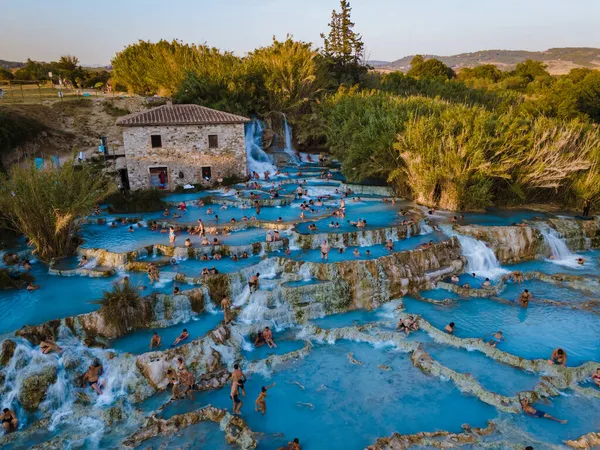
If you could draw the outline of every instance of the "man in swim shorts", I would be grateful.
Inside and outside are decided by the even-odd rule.
[[[232,378],[232,383],[237,382],[239,389],[244,397],[246,396],[244,384],[245,386],[246,378],[246,377],[241,369],[240,370],[239,364],[236,363],[234,366],[234,370],[231,376]]]
[[[258,397],[255,402],[255,411],[257,412],[259,411],[264,415],[266,411],[266,402],[267,390],[275,386],[275,383],[274,383],[266,387],[264,386],[261,387],[261,391]]]
[[[9,408],[4,408],[1,416],[2,418],[2,425],[4,429],[6,434],[18,430],[18,421],[17,417],[14,412],[8,409]]]
[[[523,398],[519,401],[524,412],[528,415],[532,417],[541,418],[546,418],[563,424],[567,423],[567,420],[558,419],[543,411],[537,409],[531,406],[527,400]]]
[[[88,369],[82,378],[82,382],[85,387],[85,382],[99,395],[103,395],[99,385],[99,376],[103,373],[103,368],[99,361],[95,361]]]
[[[230,397],[232,399],[233,405],[233,414],[240,414],[241,406],[242,408],[243,403],[239,397],[239,395],[238,391],[240,387],[239,388],[239,384],[237,381],[233,381],[231,386]]]
[[[150,350],[154,349],[154,348],[158,349],[160,347],[161,343],[161,339],[159,335],[155,332],[154,333],[150,342]]]

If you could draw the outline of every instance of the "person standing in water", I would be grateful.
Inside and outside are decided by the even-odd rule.
[[[227,324],[232,321],[231,320],[231,303],[228,297],[224,296],[221,302],[221,309],[224,313],[224,323]]]
[[[553,351],[551,355],[551,359],[547,361],[549,364],[566,366],[567,356],[566,352],[561,348],[558,348]]]
[[[277,347],[275,343],[274,344],[273,336],[272,332],[269,327],[265,327],[265,328],[262,334],[263,334],[264,341],[266,342],[270,349],[271,348],[275,348]]]
[[[157,332],[154,332],[150,342],[150,350],[157,349],[161,346],[161,339]]]
[[[238,381],[233,381],[231,386],[230,395],[231,400],[232,398],[233,406],[233,414],[240,414],[241,406],[242,408],[243,403],[240,399],[238,389],[239,391],[240,386]]]
[[[261,387],[261,391],[258,397],[255,402],[255,411],[257,412],[259,411],[264,415],[266,411],[266,402],[267,390],[275,386],[275,383],[274,383],[266,387],[264,386]]]
[[[244,397],[246,396],[244,384],[245,385],[246,380],[246,376],[240,368],[238,363],[234,364],[234,370],[231,376],[232,380],[232,384],[235,382],[237,382],[239,389]]]
[[[169,237],[170,245],[173,246],[174,246],[176,237],[175,230],[173,226],[169,226]]]
[[[330,250],[326,240],[323,240],[321,246],[321,259],[323,259],[326,261],[328,261],[328,254]]]
[[[525,289],[521,294],[519,298],[519,301],[522,308],[527,308],[532,296],[528,289]]]

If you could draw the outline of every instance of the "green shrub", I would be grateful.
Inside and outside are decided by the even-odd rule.
[[[131,113],[128,109],[119,107],[114,104],[114,101],[105,101],[103,104],[103,108],[104,112],[113,117],[120,117],[126,115]]]
[[[114,326],[120,333],[124,333],[131,329],[142,327],[150,321],[152,312],[148,304],[141,297],[137,288],[126,281],[125,282],[115,285],[111,291],[104,292],[102,302],[102,307],[100,311],[105,322],[110,325]]]
[[[115,193],[106,199],[106,203],[109,204],[109,213],[131,213],[157,211],[165,209],[166,205],[162,200],[162,193],[155,189],[145,189],[147,190],[129,191],[124,194],[120,193]]]

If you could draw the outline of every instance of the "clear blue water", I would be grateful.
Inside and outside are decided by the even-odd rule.
[[[184,328],[187,329],[190,335],[189,341],[204,336],[212,330],[222,321],[223,317],[222,313],[217,313],[213,314],[206,312],[195,317],[190,322],[182,323],[167,328],[149,329],[145,329],[137,330],[111,342],[110,347],[120,351],[136,354],[144,353],[149,351],[150,340],[155,330],[162,339],[162,344],[160,350],[168,349],[170,346],[180,334]]]
[[[246,385],[246,395],[241,413],[252,429],[267,435],[259,444],[265,448],[276,448],[297,436],[304,450],[322,449],[325,441],[329,450],[356,448],[362,448],[374,442],[377,437],[390,435],[394,432],[409,433],[442,429],[458,431],[463,423],[469,423],[473,426],[483,426],[487,420],[496,416],[495,409],[471,397],[464,396],[451,384],[425,375],[413,366],[406,354],[388,349],[375,349],[369,345],[343,341],[333,346],[317,346],[306,358],[288,363],[267,379],[257,374],[251,375]],[[183,401],[167,406],[164,411],[165,418],[209,404],[230,409],[229,385],[221,390],[199,394],[194,401]],[[253,404],[262,385],[277,383],[268,393],[266,416],[254,412]],[[347,360],[349,351],[364,365],[353,365]],[[378,365],[391,366],[391,371],[381,370]],[[282,438],[267,436],[283,432]]]
[[[186,448],[196,449],[227,450],[237,449],[237,446],[227,444],[224,436],[224,432],[220,430],[219,424],[211,422],[201,422],[201,423],[190,426],[183,429],[174,435],[166,436],[158,436],[144,442],[137,448],[141,450],[178,450]]]
[[[335,449],[364,448],[380,436],[443,429],[458,432],[463,423],[479,426],[496,417],[514,441],[529,444],[523,432],[537,440],[556,444],[598,428],[600,401],[574,395],[553,399],[551,405],[535,405],[549,413],[570,420],[568,425],[499,412],[473,397],[462,395],[451,382],[425,375],[411,365],[408,355],[387,347],[378,348],[362,343],[344,341],[331,345],[315,344],[308,356],[276,367],[273,373],[251,374],[241,414],[258,434],[261,448],[276,448],[299,436],[303,449]],[[528,310],[489,299],[465,298],[441,289],[420,292],[423,297],[434,300],[457,299],[450,307],[404,298],[406,312],[420,314],[440,329],[454,320],[457,336],[488,338],[500,329],[507,338],[498,348],[526,358],[547,358],[556,346],[567,350],[569,367],[600,358],[600,316],[568,308],[531,303]],[[11,332],[26,324],[37,324],[50,320],[92,311],[99,308],[98,299],[126,274],[102,278],[49,276],[46,265],[35,263],[32,272],[43,289],[32,293],[21,291],[0,291],[0,334]],[[262,208],[258,220],[297,222],[301,211],[298,206],[305,199],[331,195],[314,214],[307,213],[317,226],[317,233],[359,231],[346,221],[366,218],[369,229],[392,226],[402,221],[397,211],[414,206],[407,202],[387,204],[377,195],[361,195],[360,203],[346,197],[347,218],[321,217],[332,212],[343,195],[334,193],[339,184],[309,177],[321,170],[313,165],[298,178],[296,168],[286,168],[295,180],[307,180],[308,197],[294,200],[291,206]],[[408,339],[422,343],[433,358],[455,371],[471,373],[485,388],[508,396],[533,387],[540,377],[496,362],[484,355],[435,343],[425,332],[412,333]],[[186,260],[161,268],[161,282],[151,286],[145,273],[127,273],[134,285],[143,286],[142,294],[170,293],[176,284],[184,291],[195,286],[170,282],[176,272],[199,278],[202,269],[215,266],[221,273],[232,273],[262,261],[259,255],[235,262],[228,257],[218,261]],[[126,252],[155,244],[168,244],[168,235],[134,225],[135,233],[127,233],[128,225],[117,225],[114,229],[106,225],[84,225],[84,247]],[[221,225],[255,214],[254,208],[247,208],[191,205],[195,200],[222,192],[205,191],[198,193],[168,194],[164,199],[169,202],[188,201],[188,210],[178,222],[186,225],[200,218],[210,226],[218,213]],[[140,448],[228,448],[216,424],[199,424],[169,437],[158,437],[144,443]],[[357,310],[316,319],[311,323],[326,329],[373,323],[376,330],[393,331],[397,320],[394,301],[373,311]],[[498,297],[514,300],[525,287],[537,298],[575,303],[599,296],[539,281],[531,281],[521,284],[508,284]],[[515,270],[600,276],[600,250],[581,253],[587,259],[584,268],[569,268],[545,260],[531,261],[506,267]],[[200,314],[197,319],[157,331],[163,339],[163,348],[167,348],[185,327],[193,338],[204,336],[222,320],[222,312]],[[198,393],[195,401],[183,400],[167,405],[162,415],[167,417],[211,404],[231,410],[228,387],[212,392]],[[278,348],[270,349],[266,346],[241,352],[244,360],[250,362],[298,350],[306,344],[295,337],[298,327],[274,335]],[[492,210],[485,214],[466,214],[461,224],[507,225],[546,216],[538,212]],[[153,330],[138,330],[112,342],[112,349],[139,354],[147,351]],[[253,228],[218,237],[225,244],[235,246],[265,241],[266,229]],[[342,255],[332,248],[329,261],[373,259],[390,253],[381,244],[360,248],[361,257],[354,257],[351,246]],[[442,232],[395,241],[395,251],[410,250],[430,240],[436,242],[446,237]],[[254,401],[262,385],[277,383],[268,396],[266,417],[254,412]],[[135,406],[147,413],[165,404],[171,394],[164,391]],[[102,218],[138,217],[144,220],[167,220],[161,212],[111,215],[103,212]],[[297,260],[321,262],[319,249],[307,251],[294,250],[289,257]],[[459,283],[480,287],[484,279],[462,274]],[[289,288],[319,284],[320,280],[303,280],[284,283]],[[261,181],[262,189],[254,191],[266,198],[273,183]],[[40,433],[27,442],[26,447],[45,440],[49,434]],[[448,222],[454,213],[436,212],[432,218]],[[77,257],[61,261],[60,268],[75,268]],[[293,194],[298,184],[285,184],[279,194]],[[101,446],[115,446],[115,435],[106,435]],[[350,351],[363,365],[351,365],[347,355]],[[296,230],[308,234],[308,223],[299,223]],[[188,234],[178,235],[176,244],[182,246]],[[199,246],[198,236],[190,236],[195,248]],[[340,228],[329,228],[330,221],[340,222]],[[273,289],[275,282],[262,286],[261,290]],[[268,256],[285,256],[281,250]],[[391,366],[390,372],[378,366]],[[233,196],[214,197],[234,200]],[[206,214],[209,206],[215,214]],[[368,247],[372,256],[364,256]],[[249,197],[247,189],[240,196]]]
[[[541,358],[548,359],[555,348],[562,347],[567,353],[569,366],[579,365],[590,360],[600,361],[600,347],[597,340],[600,335],[600,317],[583,311],[530,303],[528,309],[523,309],[516,305],[507,305],[488,299],[471,298],[449,306],[440,306],[405,297],[403,301],[407,312],[421,315],[438,329],[442,329],[450,322],[456,322],[455,335],[462,337],[473,337],[489,340],[494,333],[501,330],[506,339],[497,347],[508,352],[529,359]]]
[[[519,391],[530,390],[541,380],[538,376],[495,361],[478,352],[454,348],[436,343],[424,344],[424,349],[439,363],[455,371],[462,373],[470,373],[486,390],[508,396],[515,396]]]
[[[570,303],[574,303],[588,301],[595,297],[598,298],[598,293],[577,290],[566,287],[560,287],[553,284],[537,280],[529,280],[520,284],[510,282],[506,284],[504,289],[499,295],[499,297],[510,300],[517,301],[524,289],[528,289],[533,296],[533,299],[543,299]]]

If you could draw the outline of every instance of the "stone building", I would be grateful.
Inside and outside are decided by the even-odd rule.
[[[124,188],[135,190],[147,188],[171,189],[188,184],[199,184],[210,185],[216,183],[219,178],[233,177],[244,178],[247,174],[247,166],[245,146],[245,123],[250,121],[247,118],[193,104],[179,105],[169,104],[121,117],[116,122],[118,126],[123,127],[123,139],[127,169],[121,173],[121,180]]]

